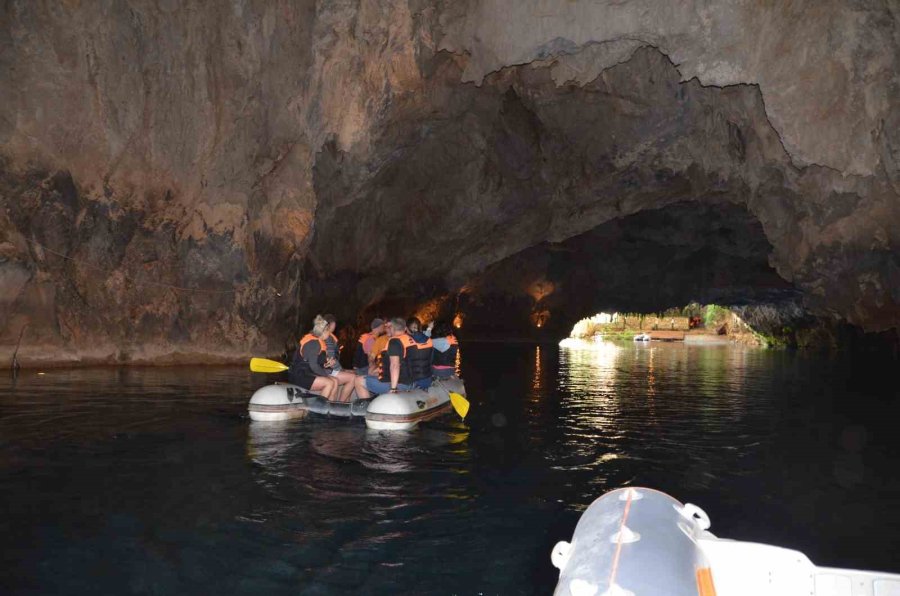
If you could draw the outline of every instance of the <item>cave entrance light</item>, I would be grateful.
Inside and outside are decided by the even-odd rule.
[[[643,334],[648,334],[651,339],[669,341],[685,341],[689,338],[700,340],[713,337],[736,339],[737,336],[752,335],[753,331],[735,314],[725,307],[714,304],[702,305],[695,302],[682,307],[670,308],[661,312],[644,313],[638,312],[601,312],[576,322],[568,337],[573,339],[584,340],[632,339]]]

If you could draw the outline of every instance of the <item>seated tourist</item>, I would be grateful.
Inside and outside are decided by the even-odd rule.
[[[289,382],[319,394],[330,400],[338,386],[338,381],[330,376],[330,371],[325,369],[327,354],[325,342],[323,338],[327,332],[328,322],[322,317],[318,315],[314,318],[313,329],[300,340],[298,348],[295,352],[288,373]]]
[[[443,378],[449,377],[455,374],[457,354],[458,354],[458,342],[453,334],[452,327],[446,321],[440,321],[434,325],[431,338],[433,350],[432,361],[432,372],[434,377]]]
[[[350,400],[354,387],[356,375],[349,371],[343,370],[339,360],[340,356],[340,348],[338,340],[334,333],[336,326],[336,318],[331,314],[325,314],[323,317],[328,323],[324,339],[326,346],[326,357],[325,368],[330,371],[332,378],[336,379],[340,388],[340,396],[337,401],[346,402]]]
[[[374,344],[377,338],[384,335],[385,331],[385,324],[383,320],[379,318],[374,318],[370,327],[371,331],[364,333],[359,337],[354,355],[353,364],[356,374],[364,376],[368,374],[370,365],[369,358],[373,351]]]
[[[416,345],[410,347],[408,357],[410,368],[410,373],[415,386],[422,389],[426,389],[432,385],[432,355],[433,349],[431,339],[424,333],[418,330],[421,326],[418,319],[414,317],[407,321],[408,333],[413,339]],[[411,332],[415,328],[415,333]]]
[[[368,357],[369,363],[369,369],[367,374],[373,376],[378,376],[381,365],[381,356],[384,351],[391,336],[392,323],[391,319],[384,322],[384,333],[376,338],[373,344],[372,349]]]
[[[411,317],[406,321],[407,328],[407,332],[412,338],[418,342],[423,343],[428,339],[428,334],[421,330],[422,326],[421,321],[415,317]]]
[[[385,347],[380,356],[380,367],[377,375],[368,375],[364,377],[357,377],[356,386],[357,395],[362,399],[367,399],[375,395],[391,392],[406,391],[412,388],[413,379],[410,373],[409,357],[409,351],[415,344],[414,340],[407,334],[405,321],[401,318],[393,318],[388,326],[388,339]]]

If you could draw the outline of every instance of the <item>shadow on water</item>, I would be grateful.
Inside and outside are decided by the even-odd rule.
[[[0,522],[0,589],[3,593],[268,594],[397,593],[448,594],[527,594],[552,592],[556,574],[549,562],[550,547],[570,535],[581,511],[605,490],[632,483],[652,486],[705,507],[719,535],[802,549],[818,564],[900,570],[893,554],[898,548],[900,482],[894,476],[900,441],[894,430],[898,409],[890,362],[841,356],[765,351],[745,348],[606,343],[567,348],[468,343],[461,363],[473,407],[465,424],[450,416],[408,433],[371,432],[357,422],[315,419],[269,424],[250,422],[245,413],[249,394],[267,380],[238,369],[97,369],[22,373],[14,384],[0,385],[0,487],[8,514]]]

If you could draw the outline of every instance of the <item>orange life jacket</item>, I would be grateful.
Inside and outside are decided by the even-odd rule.
[[[305,345],[311,341],[318,341],[321,350],[324,351],[326,350],[326,345],[324,340],[315,336],[311,334],[307,334],[299,341],[299,345],[301,352]]]
[[[289,377],[294,382],[298,382],[294,379],[305,377],[316,376],[316,375],[309,363],[304,357],[302,353],[305,346],[311,342],[317,341],[320,349],[317,358],[318,365],[323,367],[326,359],[326,346],[323,340],[311,334],[306,334],[299,342],[298,348],[292,361],[289,373]]]

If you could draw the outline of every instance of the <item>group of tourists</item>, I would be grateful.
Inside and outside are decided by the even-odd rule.
[[[371,323],[370,330],[359,337],[353,359],[353,371],[343,369],[339,361],[340,347],[335,333],[336,319],[332,314],[316,315],[311,331],[302,337],[292,359],[288,373],[290,382],[319,394],[331,401],[346,402],[351,400],[354,390],[358,399],[367,399],[384,393],[410,390],[414,388],[427,389],[434,378],[449,377],[455,373],[458,343],[448,322],[431,322],[424,330],[418,318],[393,318],[386,321],[376,317]]]

